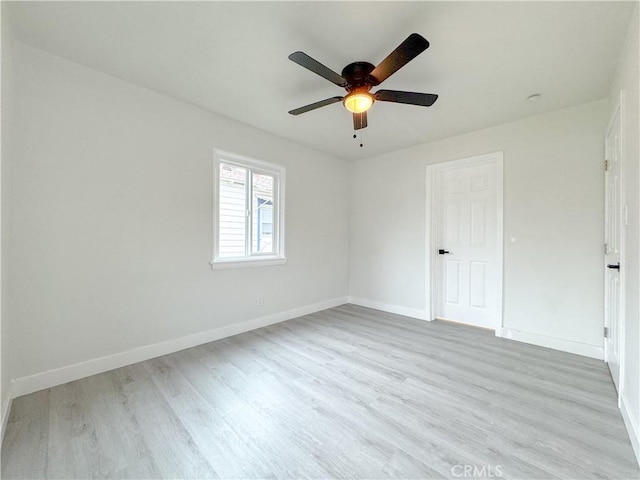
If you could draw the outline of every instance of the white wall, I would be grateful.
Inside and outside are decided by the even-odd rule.
[[[287,310],[348,295],[348,257],[347,167],[345,162],[21,44],[16,43],[17,155],[14,172],[11,330],[16,343],[12,353],[17,378]],[[286,202],[286,266],[214,271],[210,269],[212,217],[212,164],[214,147],[286,166],[287,170]],[[264,307],[256,304],[258,295],[264,296]]]
[[[350,295],[357,298],[410,310],[425,312],[425,233],[426,165],[500,150],[504,150],[504,326],[527,338],[540,339],[555,337],[554,343],[577,351],[602,352],[603,307],[602,241],[603,235],[603,176],[604,132],[607,114],[607,101],[599,101],[356,162],[351,165]]]
[[[11,169],[13,153],[14,86],[13,81],[13,40],[6,1],[0,6],[1,24],[1,120],[0,193],[0,276],[1,280],[0,299],[0,419],[4,433],[4,421],[7,417],[10,398],[10,383],[12,376],[11,368],[8,306],[10,298],[8,294],[8,275],[10,235],[11,201]]]
[[[640,67],[639,63],[640,51],[639,47],[638,6],[632,16],[626,41],[619,62],[610,94],[610,110],[614,109],[618,101],[621,89],[625,91],[623,143],[625,167],[625,186],[626,194],[625,203],[628,209],[628,225],[625,230],[626,257],[623,265],[626,285],[626,304],[624,308],[625,323],[624,372],[621,393],[621,406],[634,443],[635,451],[640,463],[640,358],[639,354],[640,336],[640,233],[639,229],[640,213],[640,135],[639,106],[640,102],[638,91],[640,83],[639,72]]]

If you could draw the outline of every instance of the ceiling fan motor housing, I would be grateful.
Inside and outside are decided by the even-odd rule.
[[[342,76],[347,82],[346,88],[348,92],[365,89],[368,92],[375,83],[370,74],[374,70],[375,66],[368,62],[355,62],[346,66],[342,71]]]

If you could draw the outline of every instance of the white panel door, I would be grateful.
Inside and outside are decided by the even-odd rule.
[[[610,369],[616,388],[619,389],[620,366],[620,330],[621,296],[620,273],[621,239],[622,220],[621,215],[621,202],[620,155],[621,151],[620,136],[620,118],[618,109],[612,121],[606,140],[606,158],[607,166],[605,174],[605,324],[607,331],[605,341],[605,357]]]
[[[495,162],[485,162],[479,165],[461,166],[442,170],[437,173],[435,185],[436,191],[435,205],[437,248],[439,253],[436,257],[437,287],[436,317],[496,329],[498,314],[497,296],[498,280],[498,259],[497,190],[496,186],[497,170]]]

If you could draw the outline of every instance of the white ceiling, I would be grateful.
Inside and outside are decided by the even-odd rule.
[[[10,5],[15,34],[20,41],[327,153],[347,159],[371,156],[606,97],[633,6],[633,2],[592,2],[243,2],[20,2]],[[383,84],[382,88],[440,94],[435,106],[428,108],[378,102],[369,111],[369,127],[363,131],[365,148],[359,148],[353,136],[351,115],[339,103],[294,118],[287,110],[343,93],[342,89],[286,59],[289,54],[300,49],[339,73],[348,62],[362,60],[377,64],[413,31],[427,37],[432,46]],[[524,99],[533,93],[541,93],[541,101],[532,104]]]

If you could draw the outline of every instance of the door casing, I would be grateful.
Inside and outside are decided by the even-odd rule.
[[[426,210],[425,233],[427,253],[425,257],[426,261],[426,310],[430,321],[434,319],[436,314],[437,290],[438,286],[437,255],[438,244],[435,234],[441,218],[437,210],[439,206],[436,197],[436,174],[446,170],[468,166],[494,164],[496,171],[496,221],[497,225],[496,258],[497,264],[496,309],[495,336],[502,336],[503,318],[503,278],[504,274],[503,257],[503,160],[504,154],[502,150],[495,152],[428,165],[426,171]]]

